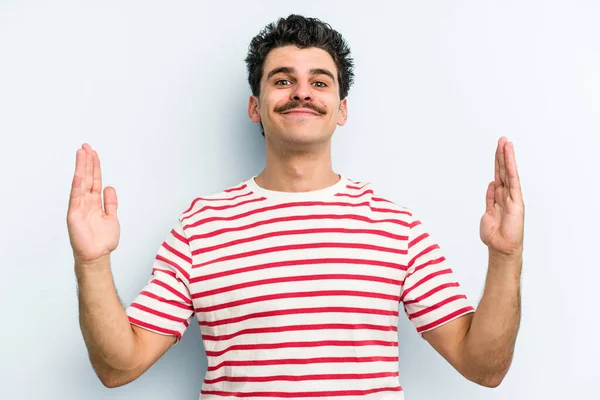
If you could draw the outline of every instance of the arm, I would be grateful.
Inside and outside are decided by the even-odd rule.
[[[78,284],[79,308],[79,316],[80,326],[93,368],[102,383],[107,387],[117,387],[128,383],[138,378],[166,352],[175,342],[175,336],[155,333],[130,324],[127,315],[118,298],[113,282],[108,257],[89,263],[76,263],[75,268]]]
[[[469,380],[488,387],[497,387],[508,372],[513,356],[514,348],[520,321],[520,274],[522,261],[518,259],[507,259],[490,255],[488,270],[483,296],[475,313],[466,315],[436,329],[424,333],[423,337],[458,371]]]
[[[503,136],[498,142],[495,164],[495,180],[490,183],[486,195],[486,211],[481,220],[480,229],[481,240],[489,247],[489,261],[483,296],[475,314],[462,317],[429,332],[424,333],[423,337],[464,376],[473,381],[486,386],[495,387],[501,383],[508,371],[512,360],[520,319],[520,283],[522,263],[524,220],[524,206],[512,142],[507,142]]]
[[[72,185],[67,216],[68,229],[75,262],[75,272],[77,277],[81,331],[95,372],[105,386],[114,387],[127,383],[137,378],[155,362],[175,342],[175,336],[164,335],[144,330],[131,325],[124,309],[120,303],[113,283],[109,260],[110,254],[117,246],[119,238],[119,224],[116,216],[117,200],[115,189],[109,187],[104,190],[104,210],[102,206],[101,190],[102,186],[99,157],[86,143],[76,153],[76,167]]]

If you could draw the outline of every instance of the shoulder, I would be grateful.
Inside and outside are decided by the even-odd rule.
[[[211,209],[213,210],[227,208],[245,201],[251,200],[253,193],[248,184],[247,179],[234,185],[225,188],[219,191],[204,194],[200,196],[193,198],[186,209],[179,216],[180,221],[183,222],[189,219],[205,210]]]
[[[389,195],[379,190],[372,181],[361,181],[348,179],[349,183],[346,187],[344,194],[340,194],[341,196],[345,196],[363,199],[365,201],[369,201],[371,208],[375,210],[405,215],[407,219],[412,219],[413,215],[413,212],[411,208],[405,204],[394,199]]]

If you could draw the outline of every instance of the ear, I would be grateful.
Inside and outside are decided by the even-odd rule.
[[[345,124],[347,120],[347,98],[346,98],[341,101],[340,106],[339,115],[337,123],[340,126],[346,125]]]
[[[249,117],[252,122],[257,123],[261,122],[261,119],[259,109],[259,98],[256,96],[252,95],[249,99],[248,108],[248,113]]]

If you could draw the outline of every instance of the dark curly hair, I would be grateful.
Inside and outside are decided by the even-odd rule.
[[[260,83],[263,73],[264,62],[269,52],[273,49],[289,45],[294,45],[300,48],[316,47],[327,51],[333,59],[338,71],[339,91],[340,99],[345,99],[353,82],[354,75],[353,71],[354,65],[353,60],[350,56],[350,49],[340,33],[332,29],[330,25],[315,18],[309,18],[293,14],[285,18],[281,18],[275,23],[270,23],[256,36],[251,41],[246,59],[248,74],[248,79],[253,95],[260,96]]]

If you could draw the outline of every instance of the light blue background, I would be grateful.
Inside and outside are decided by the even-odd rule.
[[[481,388],[461,377],[417,335],[405,317],[400,324],[400,377],[407,399],[593,399],[600,377],[599,266],[598,262],[600,107],[600,4],[596,1],[430,1],[426,2],[272,1],[230,2],[178,1],[0,1],[0,246],[1,262],[0,399],[198,399],[206,364],[197,323],[193,323],[180,343],[137,381],[118,389],[105,389],[92,372],[78,325],[76,288],[65,218],[77,147],[88,141],[100,152],[105,185],[115,185],[120,200],[121,243],[112,258],[115,283],[125,304],[133,300],[146,281],[155,252],[175,220],[195,196],[216,192],[261,171],[265,146],[259,128],[248,120],[246,108],[249,94],[244,59],[249,41],[265,24],[293,12],[321,18],[341,32],[350,43],[356,62],[356,82],[349,95],[349,122],[334,135],[334,168],[353,179],[372,181],[381,194],[413,209],[439,242],[472,302],[479,302],[486,274],[487,254],[478,232],[487,182],[493,178],[493,158],[497,139],[504,134],[514,141],[526,202],[526,239],[523,284],[523,320],[513,365],[503,384],[497,389]]]

